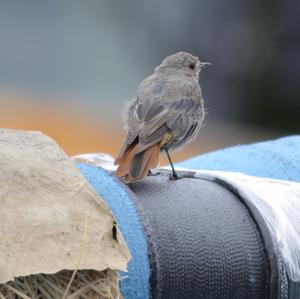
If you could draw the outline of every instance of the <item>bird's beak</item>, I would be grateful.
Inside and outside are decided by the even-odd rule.
[[[200,62],[200,67],[202,68],[206,66],[211,66],[212,64],[208,62]]]

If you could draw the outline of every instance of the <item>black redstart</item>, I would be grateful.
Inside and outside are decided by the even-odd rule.
[[[173,172],[172,178],[178,178],[170,158],[169,152],[182,146],[191,141],[197,134],[201,126],[204,119],[205,113],[203,100],[201,94],[201,89],[198,82],[199,74],[203,66],[210,63],[200,62],[198,58],[186,52],[180,52],[165,58],[152,75],[143,80],[139,87],[138,97],[130,102],[125,112],[128,133],[118,156],[115,161],[115,165],[119,165],[115,173],[119,177],[128,183],[142,179],[148,174],[151,168],[158,167],[160,151],[164,151],[167,155]]]

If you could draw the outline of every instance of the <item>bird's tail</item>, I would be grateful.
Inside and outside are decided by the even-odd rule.
[[[125,151],[124,155],[116,160],[114,164],[119,164],[119,165],[115,173],[115,175],[123,179],[127,183],[142,179],[148,174],[150,169],[158,166],[159,160],[160,146],[160,142],[151,146],[147,149],[137,154],[136,153],[137,148],[138,144],[131,146]]]

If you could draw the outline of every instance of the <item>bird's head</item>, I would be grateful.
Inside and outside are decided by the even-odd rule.
[[[162,62],[157,68],[156,66],[155,72],[159,72],[173,75],[180,74],[190,77],[196,80],[198,80],[200,72],[205,65],[210,65],[210,63],[204,62],[200,62],[199,58],[189,53],[185,52],[179,52],[165,58]]]

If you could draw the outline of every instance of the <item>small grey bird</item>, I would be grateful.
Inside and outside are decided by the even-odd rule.
[[[191,141],[197,134],[202,124],[205,114],[204,105],[198,80],[201,69],[210,63],[200,62],[198,58],[186,52],[179,52],[164,59],[160,65],[155,68],[155,72],[144,80],[140,84],[137,98],[130,102],[125,112],[128,133],[118,156],[115,161],[115,165],[119,165],[115,173],[119,177],[128,183],[142,179],[148,174],[151,168],[157,167],[159,160],[159,155],[162,150],[166,153],[172,168],[173,178],[178,178],[172,163],[169,152],[178,148]]]

